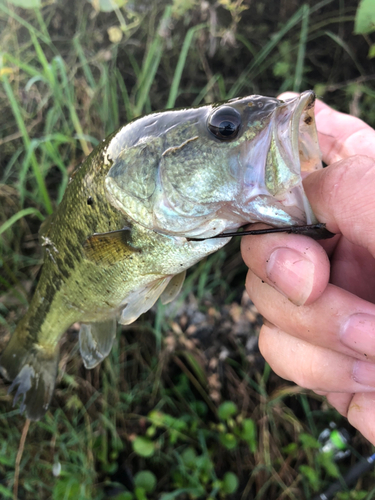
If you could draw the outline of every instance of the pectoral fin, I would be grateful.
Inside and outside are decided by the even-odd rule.
[[[177,297],[180,292],[186,276],[186,270],[172,277],[165,289],[162,293],[160,297],[162,304],[167,304],[173,301]]]
[[[127,227],[121,230],[105,233],[98,233],[91,236],[87,239],[83,246],[84,253],[87,259],[91,260],[97,264],[106,265],[112,265],[122,260],[130,258],[135,252],[141,252],[141,250],[133,246],[131,242],[131,229]]]
[[[80,351],[84,364],[87,369],[91,369],[98,365],[110,352],[116,335],[116,320],[114,318],[107,321],[88,324],[81,324],[79,335]]]
[[[157,280],[146,286],[132,292],[127,296],[126,300],[127,304],[122,312],[119,322],[124,325],[130,324],[136,320],[139,316],[151,308],[167,286],[171,279],[170,277],[166,277]]]

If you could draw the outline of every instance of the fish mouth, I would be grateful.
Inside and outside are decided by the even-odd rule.
[[[292,109],[291,130],[291,138],[293,154],[294,158],[299,158],[300,164],[300,172],[311,172],[322,168],[321,155],[315,121],[314,107],[316,98],[314,91],[306,91],[296,98],[285,102],[286,106]]]
[[[268,126],[264,128],[262,134],[257,143],[250,144],[244,152],[243,160],[248,166],[245,172],[244,181],[244,198],[242,204],[243,213],[248,215],[248,222],[262,222],[278,227],[297,225],[314,224],[318,222],[314,214],[304,191],[302,180],[308,173],[322,168],[321,155],[315,122],[314,105],[316,97],[314,91],[307,91],[292,99],[279,102],[270,116]],[[256,164],[258,169],[251,169],[251,164]],[[267,155],[263,154],[267,148]]]
[[[318,222],[307,198],[302,183],[303,177],[314,171],[322,168],[322,157],[319,145],[314,111],[316,96],[312,90],[304,92],[295,98],[282,102],[275,112],[273,137],[281,157],[276,159],[279,172],[279,182],[276,186],[276,191],[272,193],[276,199],[280,200],[286,212],[296,219],[296,223],[314,224]],[[266,166],[266,184],[269,177]]]

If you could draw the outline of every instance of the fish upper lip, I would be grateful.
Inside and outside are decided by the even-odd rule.
[[[304,92],[300,95],[297,107],[293,113],[292,118],[292,147],[295,158],[299,159],[300,128],[300,122],[303,112],[311,109],[314,105],[316,99],[316,95],[314,91],[310,90]]]

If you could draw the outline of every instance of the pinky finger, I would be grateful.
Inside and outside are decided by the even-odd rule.
[[[353,397],[353,394],[343,393],[336,393],[332,392],[334,393],[328,393],[326,396],[327,400],[339,413],[345,417],[347,417],[349,405]]]
[[[352,425],[362,433],[364,437],[370,441],[375,446],[375,421],[374,417],[375,413],[375,392],[367,393],[356,393],[351,400],[347,413],[347,417],[351,425]]]

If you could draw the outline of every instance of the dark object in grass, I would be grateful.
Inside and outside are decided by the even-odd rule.
[[[348,487],[353,486],[361,475],[366,473],[372,470],[375,464],[375,453],[366,459],[359,462],[352,466],[342,480],[338,480],[330,485],[326,491],[314,497],[313,500],[329,500],[333,498],[336,493],[344,489],[345,485]]]

